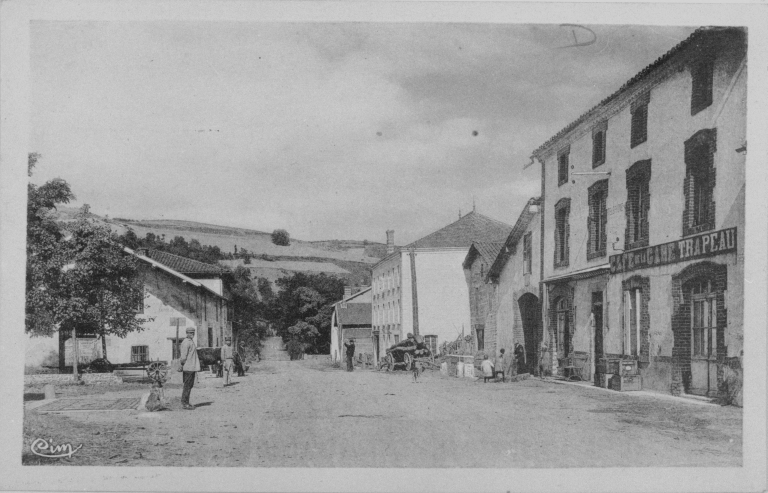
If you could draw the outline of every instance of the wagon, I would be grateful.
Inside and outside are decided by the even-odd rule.
[[[400,346],[394,346],[386,350],[386,354],[382,360],[380,368],[388,371],[392,371],[398,369],[408,371],[412,370],[415,363],[425,364],[431,366],[436,366],[434,362],[434,357],[429,349],[421,344],[416,345]]]

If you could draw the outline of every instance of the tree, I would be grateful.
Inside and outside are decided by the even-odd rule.
[[[30,183],[28,188],[26,305],[25,330],[31,334],[51,336],[56,330],[71,330],[74,326],[104,336],[110,334],[122,337],[135,330],[141,330],[142,319],[136,317],[139,305],[143,298],[143,285],[138,276],[135,258],[124,253],[117,236],[107,227],[96,227],[89,218],[88,206],[84,206],[74,224],[63,230],[55,220],[54,213],[57,205],[68,203],[75,198],[67,182],[61,179],[54,179],[38,187]],[[30,153],[28,166],[30,176],[39,156]],[[106,344],[103,339],[102,346],[106,357]]]
[[[225,280],[230,288],[234,316],[232,320],[233,326],[237,334],[237,344],[243,343],[247,352],[251,354],[260,353],[260,342],[266,335],[266,325],[258,321],[264,318],[265,305],[259,300],[259,293],[251,278],[250,271],[239,265],[233,272],[225,274]]]
[[[277,229],[272,232],[271,238],[273,243],[279,246],[290,246],[290,236],[288,232],[284,229]]]
[[[61,243],[61,249],[69,262],[62,268],[63,273],[57,290],[59,297],[56,307],[57,320],[60,324],[61,329],[70,330],[74,327],[99,335],[102,341],[102,355],[107,358],[106,336],[126,337],[129,333],[143,330],[143,323],[148,319],[138,316],[138,308],[145,298],[143,282],[139,275],[136,258],[125,253],[116,235],[107,227],[94,225],[88,217],[88,207],[84,206],[70,230],[71,237]]]
[[[54,212],[57,206],[68,203],[75,198],[67,182],[61,179],[53,179],[38,187],[32,183],[28,183],[27,229],[27,242],[25,330],[36,335],[52,335],[56,328],[56,305],[59,300],[57,290],[62,274],[61,269],[68,261],[60,247],[63,236],[56,222]],[[40,155],[31,152],[28,157],[28,175],[31,176]]]
[[[330,323],[334,303],[343,297],[345,280],[324,274],[307,274],[299,272],[291,276],[278,279],[276,283],[279,291],[268,304],[270,320],[274,322],[280,335],[287,342],[294,338],[288,329],[294,326],[299,322],[303,322],[314,327],[317,332],[317,336],[302,341],[307,345],[306,351],[310,353],[326,352],[330,347]]]

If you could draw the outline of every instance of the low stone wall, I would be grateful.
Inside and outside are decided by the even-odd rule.
[[[304,360],[325,360],[330,358],[330,354],[304,354],[303,357]]]
[[[40,374],[36,375],[25,375],[24,381],[25,385],[37,385],[51,383],[61,385],[74,385],[76,382],[73,374]],[[114,384],[121,384],[123,379],[110,373],[92,373],[90,374],[81,374],[81,380],[86,384],[99,385]]]

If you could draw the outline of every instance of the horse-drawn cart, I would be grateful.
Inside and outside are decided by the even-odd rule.
[[[434,361],[434,356],[418,335],[393,346],[386,350],[386,354],[381,360],[379,368],[388,371],[393,371],[397,369],[408,371],[412,370],[417,363],[420,367],[440,368]]]

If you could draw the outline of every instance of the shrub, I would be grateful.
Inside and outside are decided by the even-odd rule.
[[[282,229],[275,229],[272,234],[272,242],[279,246],[290,246],[290,235],[286,230]]]

